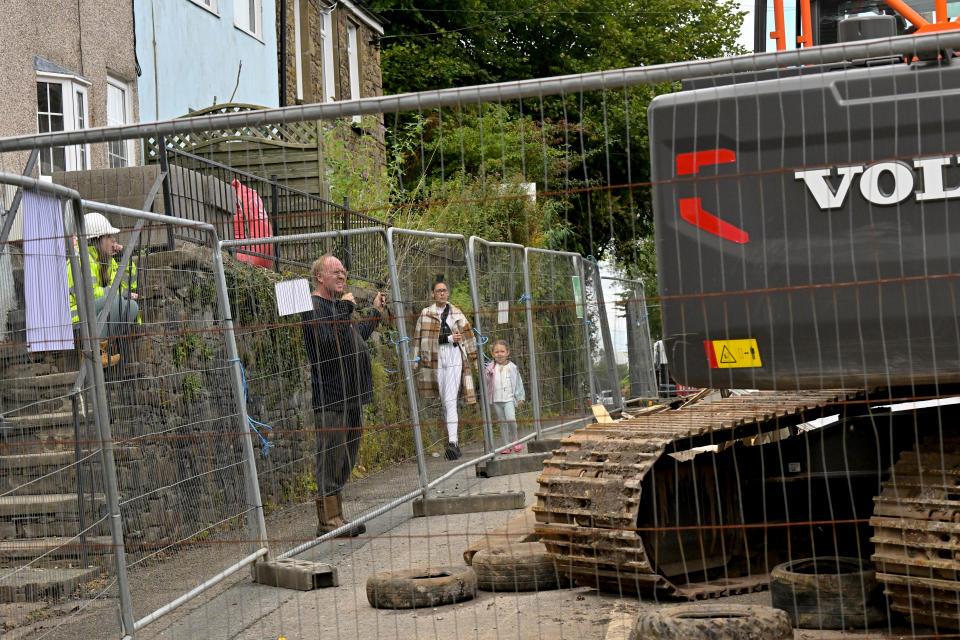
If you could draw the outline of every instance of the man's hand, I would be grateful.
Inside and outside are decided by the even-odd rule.
[[[381,313],[385,313],[386,309],[386,295],[382,292],[378,292],[373,301],[373,305],[376,310]]]
[[[451,342],[455,343],[459,343],[462,340],[463,336],[459,331],[451,334],[450,338]]]
[[[355,298],[352,292],[346,292],[342,295],[341,300],[350,302],[356,304],[355,302]]]

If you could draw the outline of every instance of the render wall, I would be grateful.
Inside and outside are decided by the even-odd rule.
[[[34,66],[34,56],[39,56],[76,73],[93,82],[88,89],[88,127],[106,126],[107,77],[108,73],[129,85],[134,121],[138,120],[137,105],[137,84],[133,35],[133,14],[129,0],[82,0],[81,2],[65,3],[47,1],[3,2],[4,15],[0,23],[0,83],[4,90],[0,94],[0,137],[37,133],[36,73]],[[0,160],[0,170],[21,172],[29,153],[4,154]],[[106,146],[91,145],[90,164],[92,168],[106,167]]]
[[[185,115],[190,111],[232,101],[270,107],[279,106],[276,23],[276,0],[261,0],[262,38],[257,38],[234,26],[234,0],[218,0],[216,14],[188,0],[133,0],[136,17],[137,52],[142,69],[140,101],[142,120],[148,121],[168,119]]]

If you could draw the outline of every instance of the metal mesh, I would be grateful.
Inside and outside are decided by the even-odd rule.
[[[955,72],[942,52],[958,48],[957,36],[940,35],[751,57],[697,62],[252,113],[245,111],[160,123],[139,130],[150,162],[136,171],[52,176],[89,199],[160,210],[183,219],[112,218],[126,236],[138,220],[149,220],[135,243],[141,323],[106,341],[107,378],[70,388],[81,359],[71,350],[27,352],[27,287],[17,279],[30,240],[23,230],[0,257],[0,308],[7,309],[0,378],[3,448],[3,587],[54,563],[96,566],[97,576],[47,592],[34,586],[6,592],[4,622],[19,633],[63,637],[117,633],[116,608],[145,636],[190,637],[603,637],[602,619],[664,613],[677,600],[775,605],[824,636],[838,622],[895,637],[950,636],[957,624],[955,460],[957,331],[949,205],[954,196],[956,160],[948,125]],[[280,316],[275,285],[307,278],[312,260],[328,251],[341,259],[360,313],[341,325],[357,326],[379,291],[389,289],[389,317],[369,337],[372,402],[366,405],[358,459],[342,492],[342,517],[365,520],[365,535],[317,540],[317,420],[301,310]],[[443,403],[417,385],[418,319],[429,305],[439,275],[489,358],[496,340],[506,340],[531,406],[519,412],[519,436],[548,448],[531,470],[497,476],[490,469],[522,456],[495,452],[505,436],[486,403],[460,403],[457,432],[462,458],[449,461]],[[411,572],[410,580],[454,578],[469,547],[494,540],[533,545],[557,589],[481,591],[473,602],[399,612],[369,606],[367,587],[380,571]],[[336,567],[340,586],[295,593],[246,583],[246,567],[268,551]],[[413,498],[475,498],[491,492],[522,492],[525,508],[409,517]],[[20,174],[27,149],[89,141],[93,151],[133,132],[95,131],[0,141],[2,169]],[[266,139],[293,135],[330,163],[304,180],[301,158]],[[584,255],[611,256],[626,288],[607,297],[598,267]],[[623,375],[647,402],[616,409]],[[693,618],[759,618],[695,603]],[[628,322],[622,338],[609,311],[624,297]],[[113,371],[110,357],[134,347],[137,361]],[[655,364],[666,364],[657,404],[650,385]],[[178,609],[183,592],[213,577],[193,601]],[[50,612],[62,612],[54,627],[30,626]],[[583,422],[598,399],[612,412]],[[614,354],[624,338],[628,357],[623,372]],[[651,338],[662,341],[664,358],[650,358]],[[519,531],[503,528],[515,515],[529,518]],[[146,198],[164,170],[167,187]],[[484,377],[468,362],[478,393]]]
[[[531,286],[530,303],[533,308],[534,341],[536,352],[542,425],[546,429],[581,415],[588,410],[594,395],[591,385],[587,346],[589,328],[586,315],[585,286],[578,257],[556,252],[538,251],[528,253]]]

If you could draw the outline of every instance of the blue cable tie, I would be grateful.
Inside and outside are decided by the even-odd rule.
[[[268,449],[276,446],[271,442],[266,440],[257,428],[258,425],[272,431],[272,426],[253,420],[248,414],[247,416],[248,422],[251,428],[256,434],[263,444],[262,455],[268,455]],[[240,370],[243,384],[244,402],[246,405],[248,394],[244,368],[239,358],[232,358],[225,362],[237,362],[240,366]]]
[[[395,347],[398,363],[401,359],[400,348],[401,343],[407,343],[405,346],[405,358],[411,363],[420,362],[420,356],[412,359],[409,356],[411,339],[408,337],[404,337],[399,340],[395,340],[395,335],[399,333],[395,330],[392,330],[389,335],[390,341]],[[394,370],[384,369],[386,373],[393,374],[399,373],[399,370]]]
[[[478,352],[480,356],[481,366],[485,367],[487,363],[494,361],[484,353],[483,346],[489,342],[489,337],[485,336],[474,326],[473,331],[477,338],[478,346]]]
[[[522,304],[524,302],[528,300],[532,301],[532,297],[525,293],[523,294],[522,294],[518,300],[518,304]]]
[[[592,262],[597,265],[599,264],[596,258],[591,254],[590,254],[585,257],[585,260]]]

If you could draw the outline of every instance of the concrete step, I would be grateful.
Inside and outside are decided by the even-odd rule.
[[[12,416],[4,419],[2,428],[7,431],[12,430],[17,431],[61,427],[73,425],[73,411],[51,411],[47,412]],[[89,418],[92,419],[92,414],[88,414]]]
[[[76,463],[73,445],[65,446],[61,450],[31,453],[22,453],[0,456],[0,493],[16,491],[22,487],[34,494],[47,494],[70,493],[76,490]],[[81,450],[81,465],[84,470],[85,491],[89,491],[91,482],[98,488],[101,482],[100,456],[98,451],[85,448]],[[142,450],[138,447],[115,446],[115,460],[121,469],[131,461],[142,459]]]
[[[100,567],[92,566],[86,569],[76,568],[47,568],[23,567],[5,576],[0,578],[0,603],[20,602],[35,602],[41,600],[57,600],[69,595],[82,583],[96,578],[101,572]]]
[[[75,536],[56,536],[11,540],[0,540],[0,560],[4,560],[4,565],[9,568],[12,561],[31,560],[42,557],[44,562],[61,562],[66,559],[75,560],[81,557],[81,546],[80,539]],[[86,540],[87,553],[90,558],[97,558],[98,562],[106,554],[112,555],[113,545],[109,536],[88,536]],[[111,566],[106,562],[102,562],[103,566]]]
[[[69,412],[72,416],[73,405],[69,398],[60,395],[55,397],[41,398],[34,397],[30,398],[0,398],[0,410],[7,421],[13,421],[23,417],[29,417]],[[81,399],[77,406],[78,411],[82,410],[84,404]],[[27,395],[34,396],[31,392]]]
[[[0,518],[8,519],[15,518],[21,518],[29,516],[50,515],[61,517],[71,514],[76,515],[77,505],[77,493],[62,493],[58,494],[9,495],[0,497]],[[92,497],[99,504],[105,504],[105,498],[103,494],[96,494]]]
[[[65,395],[73,387],[78,374],[77,370],[39,375],[32,375],[0,378],[0,397],[4,400],[4,404],[20,404],[53,398]],[[16,373],[16,367],[13,371],[9,371],[4,373]]]
[[[69,493],[76,490],[76,455],[72,447],[63,446],[63,450],[37,453],[28,453],[0,456],[0,493],[14,492],[28,490],[34,494],[52,494]],[[91,480],[96,485],[100,483],[100,473],[99,456],[84,448],[81,452],[82,467],[84,471],[85,490],[89,490]]]
[[[95,527],[87,535],[106,534],[106,523],[100,520],[105,509],[105,499],[103,494],[93,494],[93,506],[89,491],[85,491],[84,500],[84,521],[81,527],[76,493],[62,493],[43,495],[0,496],[0,539],[15,539],[78,535],[85,528]]]
[[[0,453],[15,455],[73,451],[74,443],[77,439],[72,423],[71,417],[71,424],[67,426],[31,429],[3,428],[8,425],[0,425]],[[89,432],[85,430],[81,421],[79,439],[84,446],[91,440],[96,440],[92,423],[89,427]]]

